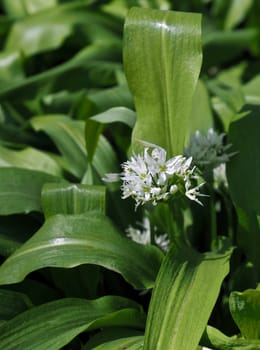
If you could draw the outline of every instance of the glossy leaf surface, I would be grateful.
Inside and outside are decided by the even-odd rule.
[[[90,212],[80,215],[58,215],[50,217],[39,231],[19,249],[4,262],[0,269],[0,284],[6,284],[15,283],[23,280],[26,275],[31,272],[47,266],[60,267],[73,267],[82,264],[94,264],[102,266],[122,274],[127,281],[137,288],[149,288],[153,286],[160,264],[162,258],[162,254],[158,248],[149,246],[144,246],[131,241],[131,240],[121,236],[108,219],[103,214],[96,212]]]
[[[168,151],[170,156],[182,153],[186,137],[189,133],[189,125],[193,94],[195,90],[202,60],[200,34],[200,15],[196,14],[136,8],[132,8],[126,18],[124,34],[124,66],[129,86],[134,98],[137,114],[137,122],[132,137],[134,149],[138,140],[148,141],[160,145]]]

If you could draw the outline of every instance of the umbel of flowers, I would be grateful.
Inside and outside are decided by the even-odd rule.
[[[156,145],[146,142],[142,142],[145,147],[142,154],[134,155],[127,161],[122,164],[123,171],[119,174],[107,174],[104,180],[108,182],[113,182],[122,179],[122,199],[132,197],[136,203],[136,207],[151,202],[154,206],[160,201],[165,201],[171,198],[177,194],[183,194],[191,200],[201,203],[198,198],[201,194],[199,192],[201,185],[193,185],[196,178],[195,171],[196,167],[192,165],[192,157],[185,157],[180,155],[167,159],[167,154],[165,149]]]

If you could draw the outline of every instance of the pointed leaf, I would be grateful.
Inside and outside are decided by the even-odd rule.
[[[229,269],[230,250],[223,253],[208,253],[202,254],[198,253],[189,247],[178,248],[173,246],[166,257],[162,265],[157,278],[149,309],[145,337],[144,350],[148,350],[157,348],[167,350],[173,349],[192,350],[196,349],[218,296],[221,284]]]
[[[133,134],[133,144],[135,148],[137,140],[149,141],[165,148],[171,156],[182,153],[189,126],[192,101],[200,70],[202,58],[201,49],[200,15],[196,14],[137,8],[132,8],[126,19],[124,35],[124,66],[129,86],[134,98],[137,114],[137,122]]]
[[[102,266],[122,274],[127,281],[137,288],[149,288],[153,286],[160,264],[163,255],[160,250],[152,246],[143,246],[121,236],[108,219],[103,214],[96,212],[90,212],[80,215],[60,215],[52,216],[48,219],[40,230],[19,249],[12,255],[8,258],[0,268],[0,284],[7,284],[19,282],[29,273],[44,267],[72,267],[84,264],[94,264]]]
[[[137,304],[129,300],[119,297],[111,297],[107,296],[96,300],[72,299],[63,299],[38,306],[17,316],[0,327],[0,349],[13,350],[18,349],[23,350],[58,350],[71,341],[77,335],[86,330],[95,329],[109,325],[113,325],[122,324],[126,326],[130,326],[142,328],[144,324],[144,315]]]

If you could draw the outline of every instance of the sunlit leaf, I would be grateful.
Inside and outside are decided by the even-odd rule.
[[[137,114],[137,122],[133,132],[133,144],[135,148],[137,140],[144,140],[163,146],[172,156],[183,152],[183,148],[189,129],[193,96],[196,86],[202,60],[200,34],[200,15],[181,12],[164,11],[136,8],[132,8],[129,12],[125,22],[124,41],[124,66],[129,86],[134,98]]]
[[[47,266],[51,267],[72,267],[84,264],[94,264],[102,266],[122,274],[127,281],[137,288],[149,288],[153,286],[161,261],[163,255],[159,249],[155,247],[141,245],[121,236],[108,219],[103,214],[96,212],[89,212],[81,215],[60,215],[52,216],[48,219],[40,230],[19,249],[4,262],[0,269],[0,284],[6,284],[15,283],[21,281],[29,273]]]
[[[153,292],[151,303],[149,309],[145,335],[144,350],[155,349],[169,349],[196,350],[202,334],[206,326],[210,315],[218,296],[222,282],[229,271],[229,261],[231,250],[229,249],[221,253],[210,253],[200,254],[189,247],[178,248],[174,245],[167,255],[162,265],[157,278]]]

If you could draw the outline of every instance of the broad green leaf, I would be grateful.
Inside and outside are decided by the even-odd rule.
[[[119,297],[112,297],[108,296],[96,300],[72,299],[73,298],[63,299],[38,306],[17,316],[0,327],[0,349],[13,350],[18,349],[23,350],[58,350],[71,341],[72,339],[83,331],[97,329],[105,326],[122,324],[126,326],[142,328],[144,324],[144,315],[137,304],[129,300]]]
[[[47,218],[53,215],[60,214],[82,214],[86,212],[96,210],[105,213],[105,188],[100,186],[92,186],[76,184],[47,184],[43,187],[42,194],[42,205],[45,216]]]
[[[31,147],[27,147],[24,149],[15,151],[2,146],[0,146],[0,166],[3,167],[10,167],[10,166],[14,167],[23,168],[40,171],[53,175],[57,176],[61,176],[62,172],[60,167],[54,159],[46,153]]]
[[[195,350],[197,347],[210,315],[218,296],[222,282],[229,271],[229,260],[231,253],[230,249],[222,253],[209,253],[201,254],[189,247],[178,247],[173,245],[166,257],[159,272],[155,285],[149,309],[145,335],[144,350],[157,349]]]
[[[6,321],[13,318],[14,317],[20,313],[25,311],[32,307],[32,304],[28,297],[24,294],[16,292],[10,290],[0,289],[0,320],[4,320]]]
[[[124,34],[124,66],[130,90],[133,95],[137,113],[137,121],[133,133],[133,143],[134,149],[138,140],[148,141],[159,145],[165,148],[170,156],[182,153],[184,145],[189,129],[193,96],[196,86],[202,61],[200,33],[200,15],[193,13],[176,12],[137,8],[132,8],[126,18]]]
[[[143,349],[143,340],[144,342],[143,336],[136,336],[138,337],[133,337],[123,338],[116,340],[111,341],[100,345],[97,347],[93,348],[93,350],[119,350],[123,349],[128,350],[139,350]]]
[[[229,337],[224,334],[217,329],[213,327],[209,326],[208,325],[203,335],[200,343],[210,348],[210,349],[219,350],[259,350],[260,348],[260,341],[256,340],[248,340],[240,337],[232,336],[234,337]]]
[[[231,123],[229,133],[229,141],[233,146],[233,150],[239,152],[227,163],[227,174],[231,196],[236,205],[248,212],[253,212],[260,213],[260,189],[259,185],[260,171],[259,153],[260,145],[259,131],[260,127],[259,108],[256,106],[251,106],[251,112],[250,114]]]
[[[240,330],[244,338],[249,339],[260,339],[260,291],[251,289],[243,292],[232,292],[229,299],[229,303],[230,309],[232,316]]]
[[[32,211],[41,211],[41,192],[43,184],[50,182],[60,182],[64,181],[63,179],[38,171],[19,168],[12,167],[4,168],[2,166],[0,173],[0,215],[8,215],[18,213],[28,213]]]
[[[0,269],[0,284],[9,284],[18,282],[23,280],[26,275],[33,271],[46,267],[65,267],[69,268],[83,264],[95,264],[110,269],[119,273],[130,283],[136,288],[151,288],[154,283],[161,261],[163,255],[158,248],[151,246],[144,246],[136,243],[127,238],[121,236],[105,215],[97,212],[89,212],[81,215],[58,215],[50,217],[44,224],[40,230],[19,249],[4,262]]]
[[[85,146],[84,133],[84,122],[72,120],[68,117],[60,115],[45,116],[41,116],[32,118],[30,122],[35,130],[38,131],[42,130],[48,134],[56,145],[60,152],[63,156],[67,164],[67,170],[71,172],[74,175],[80,178],[83,175],[87,165],[87,159]]]

